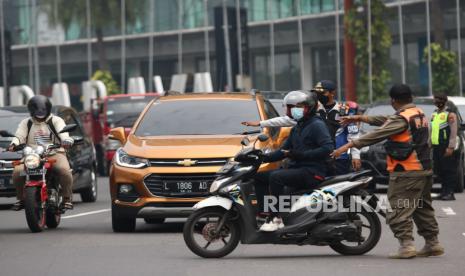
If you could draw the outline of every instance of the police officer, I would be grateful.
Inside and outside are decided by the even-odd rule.
[[[442,183],[441,195],[433,199],[448,200],[455,200],[454,191],[457,184],[457,169],[456,160],[454,156],[454,151],[456,144],[458,127],[457,124],[457,115],[451,111],[446,105],[448,100],[447,95],[440,93],[434,94],[434,103],[437,108],[432,115],[431,122],[431,142],[433,150],[434,171],[436,175],[440,176]]]
[[[392,86],[389,92],[392,106],[396,111],[394,116],[371,116],[357,115],[344,118],[342,124],[357,122],[363,122],[381,127],[372,132],[364,135],[335,150],[331,156],[336,157],[353,147],[359,148],[378,143],[386,139],[388,140],[385,145],[387,154],[387,169],[390,174],[388,191],[387,195],[391,208],[387,215],[387,222],[400,244],[398,251],[389,257],[406,259],[420,256],[424,257],[442,255],[445,249],[439,244],[438,237],[439,230],[432,204],[431,194],[432,182],[432,164],[430,154],[428,120],[422,111],[412,103],[412,93],[408,85],[401,84]],[[425,240],[425,245],[423,249],[417,252],[413,242],[413,227],[412,218],[418,228],[418,232]]]

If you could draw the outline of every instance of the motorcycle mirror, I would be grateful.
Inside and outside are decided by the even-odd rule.
[[[241,142],[241,146],[242,145],[245,147],[249,145],[250,144],[250,140],[246,137],[244,137]]]
[[[77,127],[77,125],[75,124],[68,124],[70,125],[66,125],[59,133],[62,133],[74,131]]]
[[[258,140],[261,142],[264,142],[268,140],[269,138],[269,136],[265,134],[261,134],[258,136]]]

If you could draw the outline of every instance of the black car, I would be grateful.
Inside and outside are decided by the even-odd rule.
[[[362,148],[361,153],[362,164],[365,169],[371,169],[374,173],[375,183],[387,185],[389,179],[386,162],[386,152],[384,148],[384,141],[371,146]],[[464,188],[464,178],[465,164],[464,159],[465,155],[464,150],[464,146],[465,136],[462,130],[457,133],[459,137],[454,155],[457,160],[458,168],[458,178],[456,192],[463,192]],[[365,115],[392,115],[394,111],[391,105],[383,102],[366,107]],[[436,108],[433,103],[433,99],[429,98],[420,98],[413,101],[419,108],[423,110],[428,119],[430,119],[432,114]],[[363,123],[360,129],[361,135],[371,131],[377,127]],[[455,110],[459,118],[460,126],[463,122],[459,112],[457,112],[457,107],[451,102],[446,103],[450,109]],[[440,180],[435,176],[436,181],[440,182]]]
[[[84,141],[72,147],[67,154],[73,174],[73,193],[79,193],[83,202],[95,202],[97,198],[96,158],[92,140],[84,132],[78,115],[74,109],[62,106],[53,106],[52,113],[64,119],[66,124],[78,124],[78,128],[69,134],[72,136],[80,136],[84,137]],[[21,121],[29,116],[28,109],[24,106],[16,107],[4,107],[0,108],[0,197],[11,197],[15,196],[15,188],[12,182],[12,176],[13,168],[10,162],[22,158],[20,154],[6,151],[18,126]]]

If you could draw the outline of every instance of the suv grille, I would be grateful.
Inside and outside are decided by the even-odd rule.
[[[144,183],[147,188],[152,194],[156,196],[173,197],[198,197],[207,196],[210,187],[213,181],[217,178],[217,174],[151,174],[144,179]],[[195,187],[192,192],[180,191],[167,191],[165,188],[165,182],[174,183],[190,183],[194,186],[202,182],[207,184],[207,188],[200,192]]]
[[[226,158],[196,158],[192,159],[151,159],[150,162],[151,166],[156,167],[169,167],[190,166],[221,166],[225,165],[228,161],[228,159]]]

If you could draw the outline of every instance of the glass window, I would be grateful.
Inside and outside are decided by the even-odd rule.
[[[264,105],[264,110],[267,116],[267,119],[275,118],[280,116],[278,112],[277,112],[272,104],[267,100],[265,100]],[[271,128],[270,129],[270,134],[273,138],[274,137],[279,133],[279,128],[273,127]]]
[[[107,121],[113,127],[132,127],[132,126],[148,103],[150,101],[155,97],[153,96],[130,96],[132,97],[112,98],[108,100],[106,109]]]
[[[260,120],[258,109],[256,102],[251,100],[179,100],[175,101],[163,101],[154,103],[147,112],[136,130],[135,135],[144,137],[149,136],[178,135],[228,135],[242,133],[244,129],[240,122],[249,121]]]

